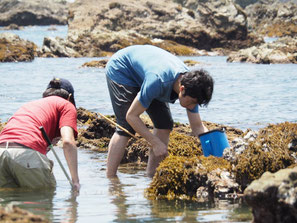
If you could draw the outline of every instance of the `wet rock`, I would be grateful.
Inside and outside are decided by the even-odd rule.
[[[239,185],[236,183],[234,178],[229,172],[231,168],[229,162],[221,158],[211,156],[207,157],[202,156],[186,157],[170,155],[160,164],[154,177],[146,193],[146,196],[151,199],[184,199],[202,201],[212,200],[215,198],[227,198],[231,197],[233,199],[234,195],[239,191]]]
[[[297,6],[296,1],[288,1],[284,2],[271,0],[264,1],[259,1],[258,3],[250,5],[245,8],[245,12],[247,13],[248,17],[248,22],[250,29],[253,29],[257,33],[264,36],[277,37],[289,36],[294,37],[297,33]]]
[[[34,58],[34,54],[37,48],[37,46],[32,42],[25,40],[21,39],[18,35],[10,33],[1,33],[0,36],[0,62],[9,62],[28,61],[32,61]]]
[[[291,169],[286,169],[280,170],[275,173],[266,172],[262,175],[260,179],[254,181],[248,186],[244,192],[244,197],[248,204],[252,207],[253,217],[253,222],[260,223],[268,222],[281,223],[286,223],[297,222],[297,167]]]
[[[286,123],[282,123],[274,125],[270,125],[262,129],[260,129],[257,137],[254,141],[250,142],[248,146],[236,160],[234,164],[233,172],[235,173],[236,177],[236,182],[240,184],[244,190],[252,181],[257,179],[261,177],[264,172],[269,171],[273,173],[281,169],[283,169],[297,163],[296,156],[296,152],[291,151],[288,149],[288,145],[292,140],[296,138],[297,132],[297,124],[285,122]]]
[[[297,63],[297,39],[289,37],[284,37],[277,40],[272,43],[266,43],[259,46],[258,47],[254,46],[250,48],[244,49],[234,53],[230,54],[226,61],[231,62],[244,62],[269,64],[274,63]]]
[[[136,164],[147,163],[148,161],[150,144],[145,140],[146,139],[140,138],[137,140],[131,139],[128,145],[123,158],[121,162],[121,164],[128,163],[138,163]]]
[[[38,54],[39,57],[80,57],[79,53],[76,52],[71,46],[67,44],[69,43],[62,38],[58,37],[52,38],[54,37],[45,37],[43,43],[42,47],[43,48],[39,49]]]
[[[259,1],[260,0],[235,0],[234,2],[239,5],[243,8],[247,7],[247,6],[255,3]]]
[[[49,223],[49,221],[43,217],[38,215],[36,215],[28,211],[22,209],[15,206],[9,205],[10,206],[2,207],[0,205],[0,222],[4,222],[11,223],[9,222],[18,223],[27,223],[31,222],[44,223]]]
[[[7,26],[6,26],[0,29],[7,30],[21,30],[24,28],[21,26],[19,26],[15,24],[11,24]]]
[[[225,148],[223,152],[223,158],[233,163],[235,163],[239,157],[248,147],[249,143],[255,141],[256,138],[258,134],[258,132],[254,131],[249,129],[244,135],[243,138],[241,134],[241,136],[232,140],[228,140],[230,141],[230,148]]]
[[[78,111],[78,116],[79,132],[77,142],[77,146],[81,148],[94,150],[97,151],[102,152],[106,152],[111,137],[115,131],[115,127],[114,127],[108,122],[104,119],[100,118],[95,112],[91,112],[83,108],[79,108]]]
[[[92,61],[84,63],[82,66],[83,67],[92,67],[101,68],[105,68],[106,65],[108,61],[107,59],[103,59],[103,60],[96,61]]]
[[[28,0],[24,1],[14,0],[0,0],[0,26],[7,26],[11,24],[15,24],[20,26],[37,25],[49,25],[53,24],[62,25],[67,25],[67,16],[68,4],[66,1],[44,0]]]
[[[207,1],[198,1],[192,4],[188,0],[183,6],[170,0],[161,1],[131,0],[123,2],[110,0],[98,2],[94,0],[90,1],[77,0],[70,6],[69,11],[68,22],[69,26],[67,40],[80,55],[92,57],[99,56],[108,52],[114,52],[128,46],[138,44],[150,44],[158,46],[171,52],[177,55],[188,55],[199,54],[198,49],[209,50],[222,47],[233,49],[245,47],[260,41],[256,36],[250,36],[247,30],[247,25],[245,16],[232,1],[221,1],[217,0]]]
[[[1,123],[1,119],[0,122],[0,133],[4,127],[4,123]]]

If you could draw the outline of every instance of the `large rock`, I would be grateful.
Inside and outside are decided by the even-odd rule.
[[[296,1],[289,1],[283,2],[272,0],[266,0],[246,7],[245,10],[248,16],[248,23],[250,28],[254,30],[258,33],[265,36],[279,36],[277,37],[286,36],[291,36],[293,37],[297,35],[297,6]]]
[[[279,223],[290,223],[297,222],[297,167],[291,169],[284,169],[277,172],[273,174],[269,172],[264,173],[261,178],[252,182],[247,188],[244,193],[245,199],[252,208],[253,216],[253,222],[258,223],[264,223],[268,222]]]
[[[44,0],[0,0],[0,26],[7,26],[11,24],[14,24],[22,26],[33,25],[50,25],[52,24],[63,25],[67,24],[67,20],[68,4],[66,1]]]
[[[34,55],[37,48],[37,46],[32,42],[25,40],[21,39],[18,35],[10,33],[1,33],[0,36],[0,62],[8,62],[27,61],[31,61],[34,59]]]
[[[244,62],[268,64],[273,64],[278,63],[283,64],[288,63],[292,63],[297,64],[297,38],[283,37],[271,43],[266,43],[259,46],[254,46],[250,48],[240,50],[236,52],[231,53],[227,59],[228,62]]]
[[[257,38],[248,35],[246,15],[231,1],[221,1],[217,0],[205,1],[201,0],[197,1],[188,1],[183,6],[170,0],[159,1],[141,0],[114,1],[114,0],[99,1],[93,0],[78,0],[69,6],[68,33],[68,40],[78,53],[83,56],[102,56],[102,51],[115,52],[120,49],[133,44],[151,44],[166,48],[163,43],[167,41],[177,49],[176,43],[199,49],[210,50],[214,48],[225,48],[236,49],[249,46],[255,42]],[[195,50],[185,48],[182,52],[173,53],[183,55],[188,55],[195,54]],[[172,51],[168,47],[166,50]]]

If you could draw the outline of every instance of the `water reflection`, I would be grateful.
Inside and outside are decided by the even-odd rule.
[[[64,217],[61,222],[65,222],[72,223],[76,222],[78,218],[78,205],[77,198],[79,194],[79,193],[75,191],[71,191],[70,194],[69,199],[68,197],[65,201],[66,205],[65,210],[65,215],[62,217]]]
[[[124,192],[124,187],[119,178],[117,177],[113,177],[115,178],[109,178],[109,194],[111,198],[111,203],[115,205],[116,209],[114,215],[115,213],[115,221],[123,221],[127,219],[128,207],[127,202],[126,204],[127,196]]]
[[[25,209],[38,215],[42,215],[49,219],[53,218],[52,208],[53,210],[53,199],[56,193],[55,190],[37,190],[18,188],[1,188],[0,191],[0,203],[2,206],[11,205],[15,205],[21,208]]]

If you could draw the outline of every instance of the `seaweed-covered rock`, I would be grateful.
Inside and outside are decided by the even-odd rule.
[[[93,120],[99,117],[98,116],[95,112],[92,112],[88,110],[81,107],[80,106],[77,110],[77,119],[79,124],[88,124]]]
[[[26,40],[21,39],[18,35],[10,33],[1,33],[0,36],[0,62],[11,62],[26,61],[28,62],[33,60],[34,59],[34,55],[36,51],[37,47],[34,43]]]
[[[293,150],[289,150],[289,145],[296,140],[297,136],[297,124],[285,122],[280,124],[270,125],[260,130],[259,129],[259,134],[256,139],[249,144],[247,149],[242,153],[236,162],[235,165],[234,171],[236,175],[236,180],[244,189],[254,180],[259,178],[264,172],[269,171],[273,173],[281,169],[287,168],[287,167],[296,163],[296,152]]]
[[[171,200],[172,199],[188,199],[197,200],[206,199],[204,200],[212,199],[216,197],[220,197],[224,198],[237,193],[239,188],[234,179],[229,173],[231,166],[229,162],[221,158],[211,156],[209,157],[199,156],[189,157],[176,156],[170,155],[160,164],[154,177],[146,193],[147,197],[151,199],[158,199],[163,198]]]
[[[107,59],[103,59],[98,61],[93,61],[87,62],[82,65],[82,67],[92,67],[101,68],[105,68],[106,65],[108,61]]]
[[[247,13],[248,17],[248,22],[251,29],[255,30],[258,34],[266,36],[274,37],[276,36],[280,37],[285,36],[289,36],[294,37],[297,33],[297,4],[291,0],[287,1],[282,1],[266,0],[264,1],[259,1],[258,3],[250,5],[245,8],[245,12]]]
[[[235,163],[239,157],[248,147],[249,143],[255,140],[258,134],[258,132],[254,131],[249,129],[242,135],[239,136],[241,137],[233,138],[233,140],[229,140],[230,142],[230,148],[225,148],[223,152],[223,158],[233,163]]]
[[[293,169],[286,169],[280,170],[275,173],[266,172],[262,175],[260,179],[253,181],[246,189],[244,193],[244,197],[248,204],[252,207],[253,217],[253,222],[262,223],[267,222],[282,223],[286,223],[297,222],[297,166]]]
[[[149,151],[150,144],[143,138],[139,138],[138,140],[132,139],[130,140],[129,145],[126,150],[123,158],[121,162],[122,164],[127,163],[132,163],[134,162],[139,164],[142,163],[148,163]]]
[[[4,127],[4,123],[1,123],[1,119],[0,122],[0,133]]]
[[[96,150],[102,152],[106,152],[110,139],[115,131],[115,127],[114,127],[108,122],[104,119],[100,118],[99,117],[96,113],[92,112],[89,111],[83,108],[79,108],[77,112],[78,113],[77,117],[80,128],[79,129],[79,133],[77,142],[77,146],[90,149],[92,150]]]

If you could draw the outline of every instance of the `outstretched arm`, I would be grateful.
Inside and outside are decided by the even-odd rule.
[[[74,189],[79,190],[80,188],[78,173],[77,151],[74,135],[74,132],[72,128],[68,126],[63,126],[60,130],[62,138],[63,144],[64,155],[67,162],[68,166],[71,176],[74,187]]]
[[[193,113],[187,110],[187,113],[190,125],[192,130],[192,134],[195,136],[199,136],[198,135],[208,131],[208,130],[204,125],[201,120],[200,115],[199,113]]]
[[[153,135],[145,125],[140,118],[140,115],[146,110],[139,101],[137,97],[136,97],[130,107],[127,113],[126,118],[128,123],[132,126],[135,131],[148,141],[151,145],[155,156],[164,156],[168,155],[167,148],[167,147],[157,136]]]

